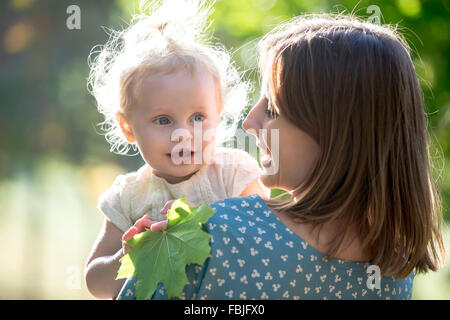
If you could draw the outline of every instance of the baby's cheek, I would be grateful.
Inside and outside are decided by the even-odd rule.
[[[216,134],[218,123],[215,119],[206,119],[202,123],[202,141],[203,159],[203,163],[210,164],[213,160],[215,149],[216,138]]]
[[[206,164],[210,164],[213,160],[214,153],[215,149],[215,143],[214,138],[213,140],[205,141],[203,141],[203,146],[202,144],[203,150],[203,163]]]
[[[217,127],[211,125],[214,124],[209,121],[205,121],[205,123],[202,127],[202,140],[203,148],[208,145],[211,144],[215,144],[216,133]]]
[[[205,119],[202,123],[202,132],[203,136],[212,137],[210,136],[215,136],[218,125],[218,122],[214,119]]]

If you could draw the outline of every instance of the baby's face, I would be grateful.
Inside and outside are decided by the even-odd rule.
[[[181,71],[171,74],[156,76],[147,79],[143,87],[143,93],[139,104],[131,107],[128,121],[142,156],[145,160],[154,170],[154,174],[165,179],[170,183],[177,183],[187,179],[205,164],[210,162],[214,152],[215,140],[215,131],[220,121],[220,110],[217,87],[214,79],[209,73],[200,71],[192,73]]]

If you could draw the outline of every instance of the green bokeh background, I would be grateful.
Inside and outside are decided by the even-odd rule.
[[[0,299],[92,299],[85,286],[83,276],[84,264],[101,225],[103,218],[96,208],[97,198],[113,181],[118,174],[137,169],[144,162],[138,157],[119,156],[109,152],[109,147],[97,125],[103,120],[96,110],[94,98],[87,93],[86,81],[89,71],[86,58],[94,45],[106,43],[107,35],[102,27],[123,28],[137,7],[137,1],[8,0],[0,1],[0,102],[0,249],[2,253],[0,279]],[[251,103],[255,102],[258,90],[254,45],[258,38],[278,23],[301,13],[340,12],[352,12],[367,20],[372,14],[366,10],[372,4],[381,9],[381,23],[397,25],[413,49],[413,58],[425,98],[434,174],[442,196],[442,203],[446,224],[443,235],[449,248],[450,162],[450,46],[449,35],[450,1],[412,0],[381,1],[273,0],[223,0],[216,3],[212,26],[216,37],[230,49],[238,66],[254,84]],[[450,299],[450,269],[448,261],[441,271],[417,276],[413,295],[413,299]],[[81,30],[70,30],[66,27],[67,7],[74,4],[81,8]]]

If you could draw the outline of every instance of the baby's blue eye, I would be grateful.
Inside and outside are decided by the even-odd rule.
[[[161,125],[166,125],[170,123],[170,120],[166,117],[159,117],[152,121],[155,123]]]
[[[195,116],[194,114],[193,121],[196,122],[201,122],[203,121],[205,117],[201,114],[196,114]]]

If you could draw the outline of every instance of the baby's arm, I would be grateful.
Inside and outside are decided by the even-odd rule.
[[[104,223],[86,263],[85,270],[85,279],[88,290],[93,296],[99,299],[114,299],[118,294],[126,279],[115,280],[120,264],[120,260],[124,253],[122,247],[122,239],[123,231],[105,218]]]
[[[89,292],[98,299],[115,299],[119,293],[126,279],[115,280],[120,264],[120,260],[125,254],[133,249],[124,243],[135,235],[144,231],[148,228],[155,232],[167,228],[167,220],[156,222],[152,221],[145,215],[124,233],[112,223],[106,219],[86,264],[85,271],[85,279]],[[173,201],[166,203],[160,214],[167,214]]]

